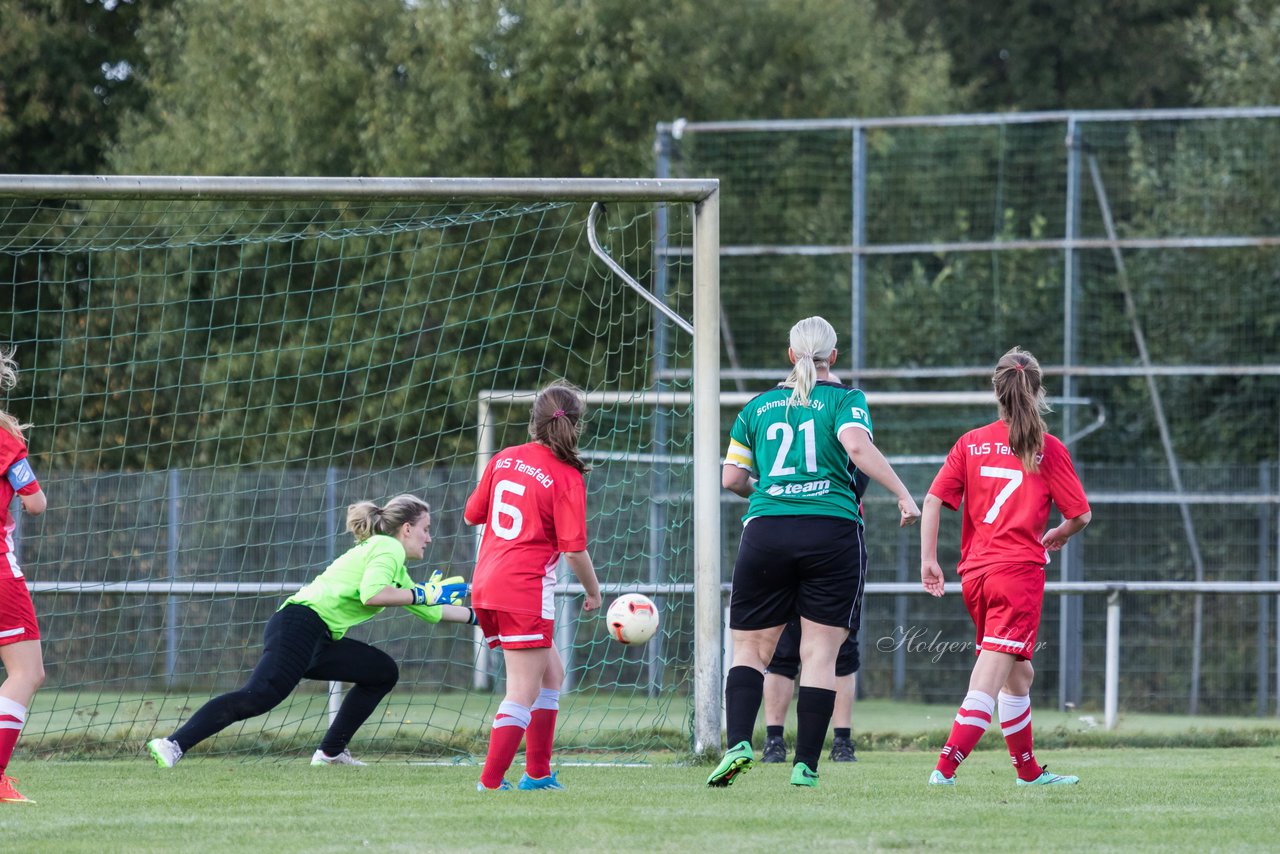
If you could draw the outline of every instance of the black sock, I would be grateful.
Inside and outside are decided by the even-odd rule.
[[[784,729],[784,725],[766,725],[766,734],[767,738],[782,738]]]
[[[764,674],[748,666],[736,666],[731,668],[727,676],[725,689],[727,746],[732,747],[742,741],[750,742],[763,696]]]
[[[840,739],[851,740],[851,728],[842,728],[836,727],[833,732],[835,738]]]
[[[800,686],[797,704],[797,730],[794,759],[795,763],[804,762],[812,771],[816,769],[833,711],[836,694],[835,690],[825,689],[809,686]]]

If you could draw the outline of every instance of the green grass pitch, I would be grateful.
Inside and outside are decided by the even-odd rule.
[[[0,804],[0,837],[3,850],[29,852],[261,852],[414,851],[555,852],[936,850],[941,851],[1149,851],[1275,850],[1275,781],[1280,778],[1280,748],[1066,749],[1044,753],[1053,769],[1082,776],[1079,787],[1018,788],[1004,751],[979,749],[961,768],[956,789],[931,789],[924,784],[935,757],[926,751],[866,751],[855,765],[822,764],[819,790],[789,787],[789,766],[757,766],[729,789],[706,789],[707,765],[660,764],[649,767],[564,766],[559,773],[569,791],[478,793],[475,765],[426,765],[388,760],[363,768],[311,768],[305,756],[289,762],[217,758],[191,759],[168,771],[146,759],[101,761],[27,760],[14,765],[24,791],[37,804]]]

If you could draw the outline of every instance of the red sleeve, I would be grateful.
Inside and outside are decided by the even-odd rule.
[[[565,476],[556,478],[558,484],[563,483],[563,488],[558,488],[554,503],[553,512],[557,548],[562,552],[573,552],[586,551],[587,544],[585,483],[581,473],[569,468]]]
[[[39,491],[41,487],[27,460],[28,452],[24,442],[0,428],[0,475],[10,479],[11,484],[15,475],[19,477],[21,481],[27,481],[15,491],[17,495],[32,495]],[[12,471],[18,463],[23,463],[21,470],[16,472]]]
[[[1090,507],[1080,481],[1076,473],[1068,449],[1055,437],[1046,437],[1044,464],[1044,475],[1052,501],[1066,519],[1073,519],[1089,511]]]
[[[495,456],[487,465],[479,484],[469,497],[466,503],[464,511],[464,520],[472,526],[484,524],[488,521],[492,474],[494,468]]]
[[[958,510],[965,491],[966,469],[962,447],[963,439],[953,446],[928,491],[941,500],[943,504],[953,511]]]
[[[27,450],[23,442],[0,427],[0,473],[6,472],[17,461],[27,456]]]

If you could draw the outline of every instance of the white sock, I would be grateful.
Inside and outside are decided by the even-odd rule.
[[[538,697],[531,708],[535,710],[543,709],[548,710],[558,710],[558,701],[560,694],[560,690],[541,688]]]

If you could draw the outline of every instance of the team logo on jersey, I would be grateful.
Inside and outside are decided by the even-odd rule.
[[[766,490],[769,495],[776,497],[787,495],[804,495],[808,496],[825,495],[830,492],[830,479],[821,480],[798,483],[780,484],[773,484]]]
[[[853,419],[858,422],[864,424],[869,423],[869,414],[865,409],[858,407],[852,407],[851,412]]]

